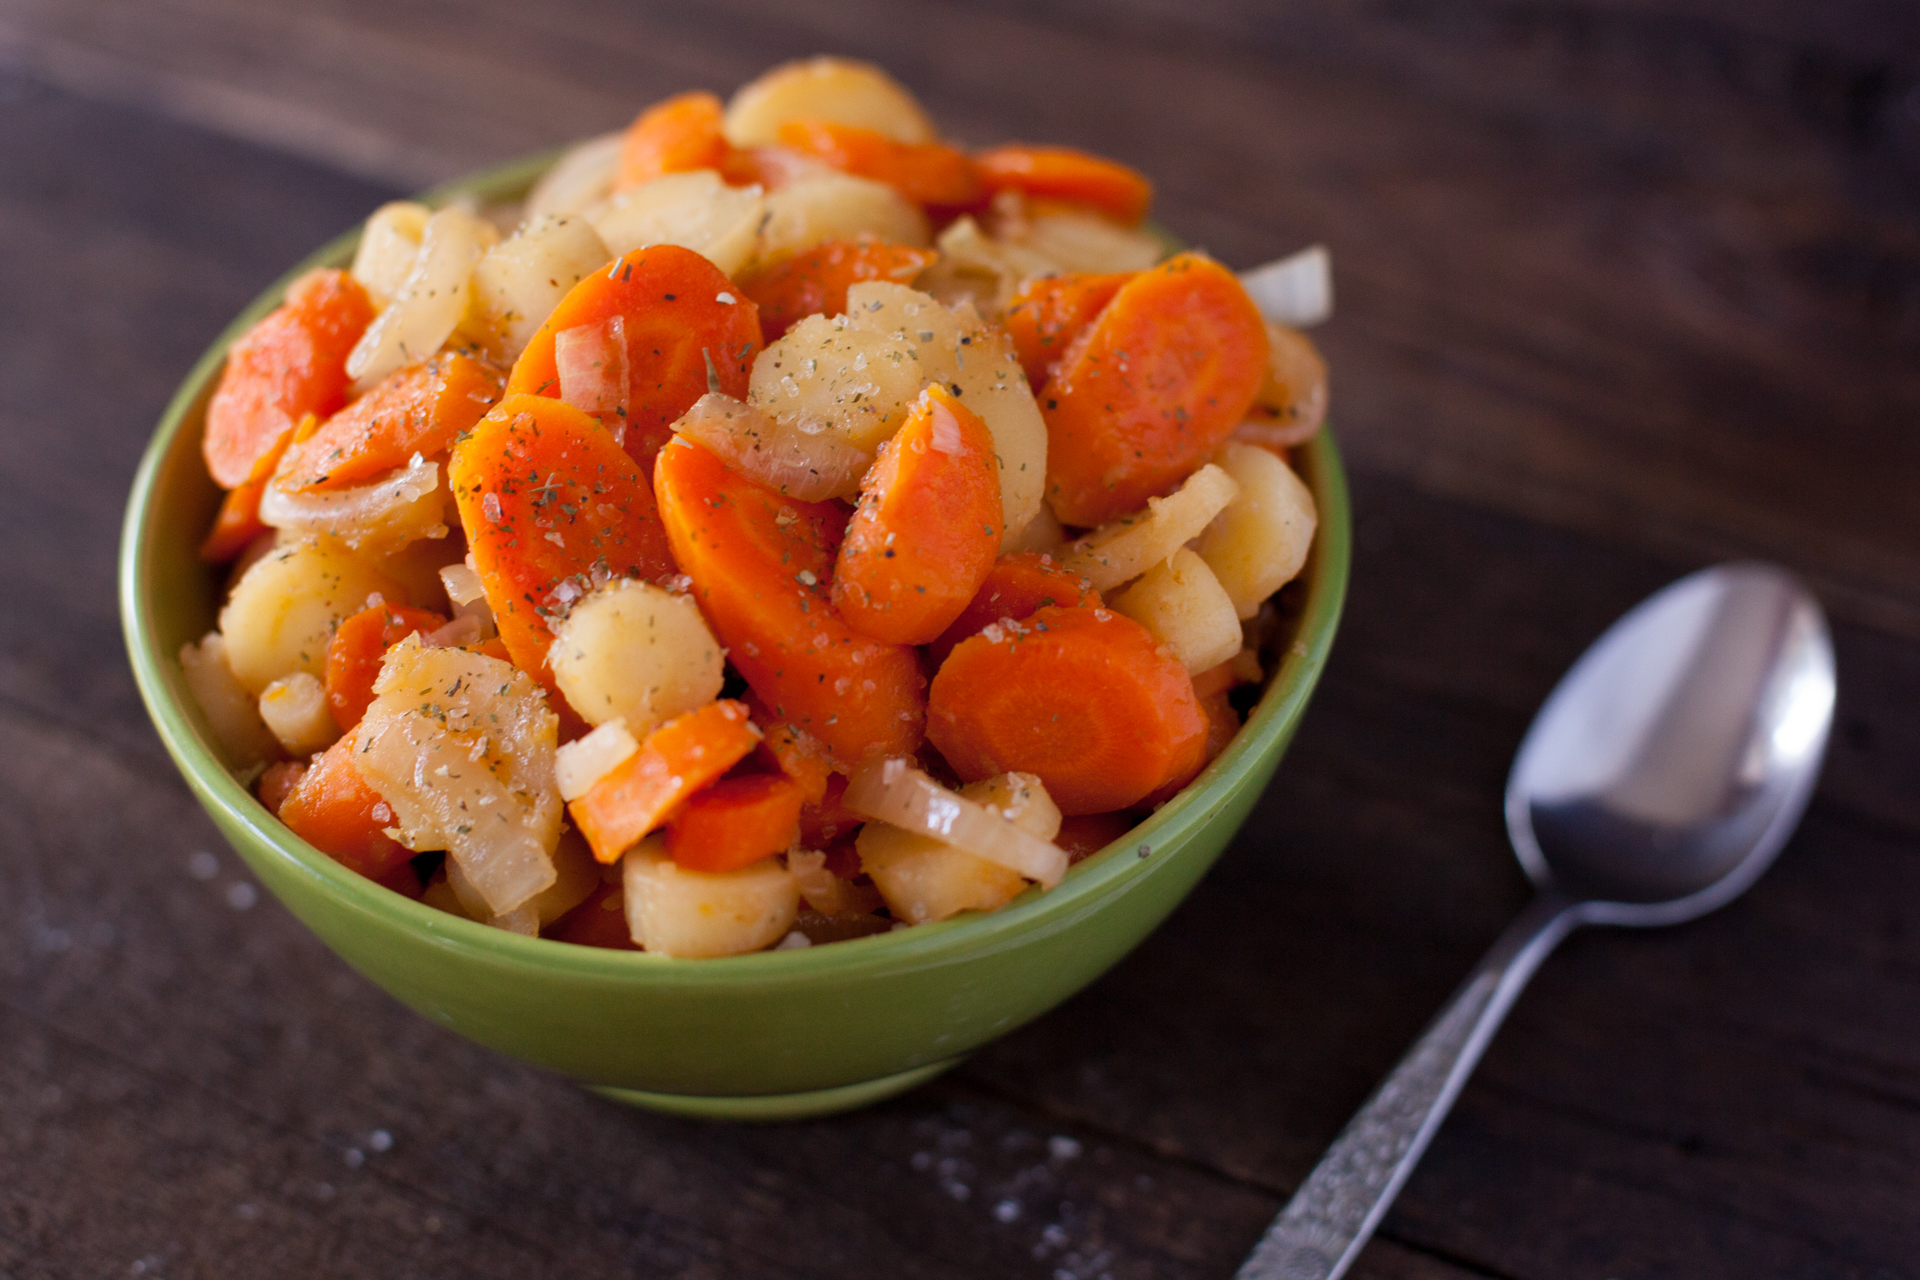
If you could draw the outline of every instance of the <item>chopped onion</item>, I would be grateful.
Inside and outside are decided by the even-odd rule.
[[[415,455],[408,466],[370,484],[344,489],[289,492],[279,486],[280,476],[265,487],[260,504],[260,520],[271,527],[295,532],[333,535],[351,548],[375,555],[389,554],[419,539],[446,537],[446,494],[442,485],[439,465]]]
[[[485,601],[484,585],[476,570],[463,562],[443,566],[438,572],[451,604],[457,608],[478,601]]]
[[[1330,255],[1324,246],[1316,245],[1288,257],[1241,273],[1239,280],[1266,319],[1295,327],[1309,327],[1324,322],[1333,313]]]
[[[357,391],[364,392],[391,373],[434,355],[453,333],[468,305],[472,268],[499,236],[489,223],[459,207],[451,206],[438,210],[427,220],[413,265],[391,302],[380,312],[350,353],[346,365]]]
[[[1186,480],[1181,488],[1164,498],[1148,498],[1148,508],[1104,525],[1072,545],[1060,562],[1064,569],[1085,576],[1099,592],[1106,592],[1147,572],[1155,565],[1170,561],[1190,540],[1200,535],[1240,492],[1239,483],[1217,464],[1208,463]]]
[[[831,427],[810,431],[806,419],[779,420],[753,406],[716,392],[701,397],[672,428],[707,447],[732,467],[771,489],[802,501],[821,501],[853,491],[874,458]]]
[[[565,152],[536,184],[527,199],[525,215],[529,223],[544,215],[579,213],[610,193],[618,169],[624,134],[616,131],[584,141]]]
[[[853,772],[842,802],[857,813],[940,841],[1017,872],[1049,888],[1059,883],[1068,866],[1066,852],[1033,836],[993,810],[942,787],[902,757],[869,760]]]
[[[572,327],[555,334],[555,359],[561,400],[593,416],[606,415],[621,425],[616,430],[623,434],[629,395],[629,357],[623,316],[615,315],[593,324]]]

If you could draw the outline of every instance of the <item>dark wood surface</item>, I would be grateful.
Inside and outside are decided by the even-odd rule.
[[[0,1277],[1222,1277],[1526,894],[1505,845],[1498,794],[1527,719],[1564,667],[1620,610],[1682,571],[1738,554],[1779,559],[1817,586],[1836,624],[1842,699],[1830,764],[1801,833],[1755,891],[1714,918],[1658,935],[1577,935],[1538,977],[1354,1274],[1371,1278],[1920,1277],[1920,9],[1891,0],[1822,5],[1724,0],[1411,0],[1269,4],[731,3],[246,6],[234,0],[0,0],[0,933]],[[687,86],[729,87],[777,59],[827,49],[891,65],[960,139],[1060,139],[1120,156],[1159,177],[1164,221],[1239,266],[1321,239],[1334,249],[1340,314],[1319,334],[1334,370],[1335,422],[1354,471],[1358,545],[1349,616],[1309,721],[1252,823],[1188,903],[1137,953],[1078,999],[908,1097],[840,1119],[762,1128],[698,1125],[627,1111],[449,1036],[369,987],[253,887],[186,794],[146,725],[121,653],[112,583],[118,518],[137,455],[169,391],[228,317],[287,265],[393,193],[626,120],[640,104]]]

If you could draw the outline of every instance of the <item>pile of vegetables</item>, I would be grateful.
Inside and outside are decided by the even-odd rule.
[[[577,146],[513,209],[391,203],[370,217],[350,270],[314,270],[233,347],[205,418],[204,458],[226,495],[202,553],[230,575],[218,626],[179,658],[226,758],[296,835],[386,888],[502,929],[585,944],[703,957],[834,940],[998,907],[1115,838],[1185,785],[1230,741],[1259,680],[1273,594],[1301,570],[1315,527],[1314,503],[1286,456],[1319,428],[1326,374],[1310,342],[1261,312],[1324,310],[1323,256],[1240,278],[1199,252],[1172,254],[1142,227],[1151,187],[1124,165],[1063,148],[1011,145],[971,154],[943,142],[913,97],[874,67],[822,58],[774,69],[724,103],[695,92],[649,107],[626,131]]]

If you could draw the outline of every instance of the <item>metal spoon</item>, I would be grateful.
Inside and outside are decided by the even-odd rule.
[[[1347,1270],[1411,1172],[1525,984],[1557,943],[1579,924],[1654,926],[1681,923],[1721,906],[1753,884],[1794,830],[1809,800],[1825,750],[1835,696],[1834,661],[1825,619],[1815,599],[1786,572],[1769,564],[1736,563],[1696,572],[1647,599],[1611,627],[1564,676],[1531,725],[1510,773],[1505,804],[1510,839],[1538,893],[1335,1142],[1237,1274],[1237,1280],[1334,1280]]]

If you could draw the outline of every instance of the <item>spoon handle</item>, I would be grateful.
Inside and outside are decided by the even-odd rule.
[[[1511,924],[1429,1027],[1347,1126],[1277,1218],[1237,1274],[1235,1280],[1337,1280],[1356,1257],[1425,1150],[1522,988],[1558,942],[1579,922],[1573,904],[1551,890],[1541,893]]]

